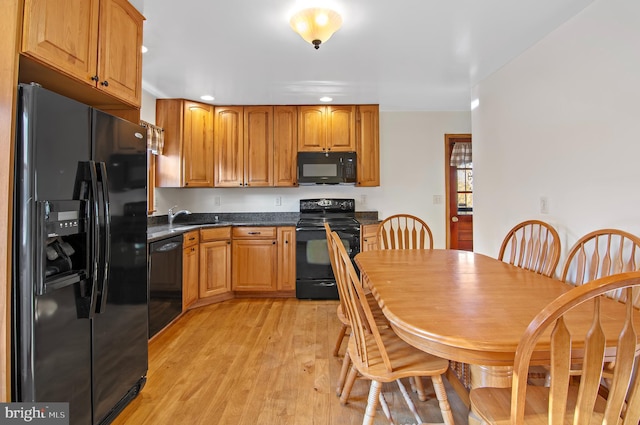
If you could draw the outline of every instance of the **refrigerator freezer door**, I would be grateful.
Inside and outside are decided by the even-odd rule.
[[[13,241],[14,251],[13,299],[15,331],[13,335],[14,365],[12,380],[14,401],[70,402],[70,424],[86,424],[91,415],[90,383],[91,379],[91,322],[79,310],[79,298],[87,293],[89,274],[86,230],[73,223],[76,219],[82,221],[86,212],[85,200],[73,199],[78,164],[90,160],[90,108],[84,105],[33,85],[20,85],[16,132],[16,161]],[[47,215],[59,224],[68,225],[64,232],[47,231],[44,218]],[[35,284],[43,281],[51,283],[46,289],[36,291]]]
[[[58,289],[36,298],[35,306],[37,319],[34,329],[35,339],[34,355],[36,359],[34,367],[35,400],[46,402],[69,402],[70,424],[91,424],[91,391],[90,320],[86,319],[78,320],[75,302],[76,297],[74,284]]]

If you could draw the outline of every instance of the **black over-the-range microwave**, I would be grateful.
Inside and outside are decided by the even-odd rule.
[[[356,184],[356,152],[299,152],[297,160],[298,178],[299,185],[324,184]]]

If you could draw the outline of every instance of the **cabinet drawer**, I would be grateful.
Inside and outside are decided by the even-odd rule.
[[[277,234],[276,227],[268,227],[257,226],[253,227],[233,227],[233,238],[236,239],[248,238],[253,239],[275,239]]]
[[[208,241],[219,240],[230,239],[231,233],[231,227],[218,227],[214,228],[208,228],[200,229],[200,237],[201,241]]]
[[[183,241],[183,248],[186,248],[199,244],[199,232],[197,231],[192,231],[184,234]]]

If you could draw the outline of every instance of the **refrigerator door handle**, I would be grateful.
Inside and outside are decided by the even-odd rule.
[[[109,207],[110,206],[109,195],[109,188],[106,164],[103,162],[99,162],[101,188],[102,190],[102,211],[104,215],[104,238],[102,238],[102,244],[104,263],[104,267],[101,285],[99,292],[99,297],[97,305],[96,313],[100,314],[105,312],[107,303],[110,266],[111,248],[111,219]]]
[[[94,317],[97,307],[98,271],[99,272],[99,239],[100,224],[98,192],[98,179],[96,165],[95,161],[88,161],[91,184],[90,209],[90,218],[92,218],[90,225],[91,243],[91,257],[92,265],[91,288],[89,312],[89,318]]]
[[[40,296],[46,292],[45,281],[45,255],[43,249],[35,249],[35,295]],[[36,222],[36,233],[35,235],[37,247],[44,247],[46,243],[46,238],[44,226],[45,217],[49,214],[49,202],[36,202],[36,213],[38,218]]]

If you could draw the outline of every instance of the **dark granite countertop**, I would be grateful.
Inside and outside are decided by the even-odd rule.
[[[182,234],[195,229],[211,227],[238,226],[296,226],[300,214],[296,212],[286,212],[282,213],[196,213],[188,215],[182,215],[176,218],[172,227],[167,224],[167,215],[148,217],[147,242],[152,242]],[[377,210],[373,212],[356,212],[356,217],[361,224],[366,224],[379,223],[377,216]]]

